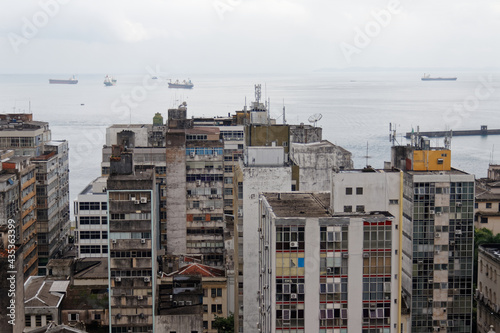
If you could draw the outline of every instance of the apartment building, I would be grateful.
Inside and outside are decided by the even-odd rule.
[[[485,333],[489,332],[492,326],[496,328],[500,326],[500,244],[485,244],[478,247],[478,275],[476,295],[477,303],[477,333]]]
[[[111,156],[110,174],[107,181],[108,211],[108,242],[109,254],[108,258],[109,294],[109,324],[113,333],[131,332],[155,332],[156,292],[156,278],[158,271],[156,260],[159,243],[157,222],[158,188],[156,183],[154,169],[134,171],[131,153],[118,150]]]
[[[330,207],[330,194],[326,192],[278,192],[261,194],[259,208],[259,230],[260,236],[259,249],[259,324],[253,329],[265,332],[362,332],[398,332],[398,306],[400,302],[399,285],[400,266],[398,254],[400,250],[400,226],[389,212],[345,213],[332,214]]]
[[[479,179],[476,180],[475,201],[474,226],[477,228],[486,228],[492,231],[494,235],[500,233],[500,165],[489,165],[488,172],[488,177]]]
[[[74,232],[75,238],[75,244],[78,258],[107,257],[109,252],[108,243],[108,220],[107,197],[107,177],[99,177],[93,181],[82,191],[78,195],[74,202],[75,228]]]
[[[43,154],[31,159],[36,168],[37,232],[38,244],[39,274],[45,274],[45,266],[50,258],[55,258],[61,254],[68,243],[68,239],[70,228],[69,191],[69,170],[68,143],[66,140],[56,141],[45,142]]]

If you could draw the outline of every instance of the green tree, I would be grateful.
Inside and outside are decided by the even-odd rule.
[[[231,313],[230,314],[227,318],[216,316],[215,315],[215,320],[213,324],[212,323],[212,328],[217,329],[217,333],[234,333],[234,315],[235,314]]]

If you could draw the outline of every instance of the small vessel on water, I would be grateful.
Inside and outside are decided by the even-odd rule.
[[[105,86],[112,86],[116,85],[117,80],[112,77],[113,76],[106,75],[104,79],[104,82],[103,82]]]
[[[191,89],[195,86],[194,85],[189,78],[186,82],[186,80],[184,80],[181,82],[178,80],[172,83],[171,80],[168,83],[168,87],[171,88],[176,88]]]
[[[74,75],[70,78],[65,80],[63,79],[49,79],[49,84],[77,84],[78,82]]]
[[[420,79],[423,81],[456,81],[457,79],[457,77],[431,77],[430,74],[424,74],[422,78]]]

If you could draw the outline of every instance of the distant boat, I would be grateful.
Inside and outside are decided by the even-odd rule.
[[[423,81],[456,81],[457,79],[457,77],[431,77],[430,74],[424,74],[422,78],[420,79]]]
[[[155,80],[159,78],[157,76],[153,76],[152,75],[151,79]]]
[[[77,84],[78,82],[74,75],[72,77],[66,80],[62,79],[49,79],[49,84]]]
[[[104,83],[105,86],[112,86],[116,85],[117,80],[115,79],[111,76],[106,75],[103,83]]]
[[[194,85],[191,81],[192,80],[185,80],[181,82],[178,80],[176,80],[173,84],[170,79],[170,82],[168,82],[168,87],[171,88],[176,88],[191,89],[195,86]]]

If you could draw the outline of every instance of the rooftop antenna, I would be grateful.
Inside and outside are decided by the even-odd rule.
[[[396,143],[400,144],[397,141],[397,136],[396,131],[397,125],[395,124],[390,123],[389,126],[389,133],[390,131],[389,137],[389,141],[392,142],[393,147]]]
[[[368,167],[369,166],[368,161],[369,158],[371,158],[371,156],[369,156],[369,145],[367,140],[366,150],[366,154],[367,155],[363,156],[366,160],[366,167]]]
[[[446,149],[450,150],[451,148],[452,131],[450,129],[449,133],[447,133],[444,139],[444,143],[445,149]]]
[[[322,118],[322,114],[320,113],[318,113],[313,115],[308,118],[308,121],[314,124],[314,127],[316,127],[317,122]]]
[[[259,103],[261,98],[261,84],[257,84],[256,86],[255,84],[255,99],[256,103]]]
[[[285,112],[285,108],[284,99],[283,100],[283,124],[286,124]]]

